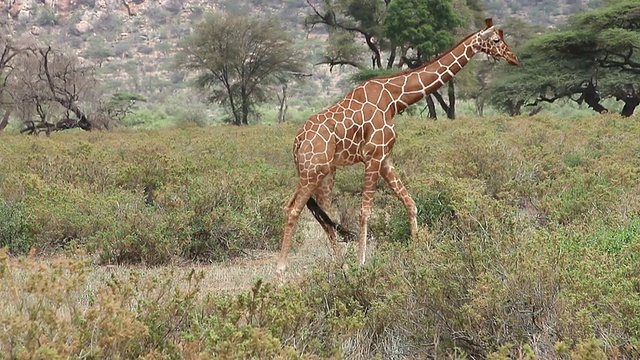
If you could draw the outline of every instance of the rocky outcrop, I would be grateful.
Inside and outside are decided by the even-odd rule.
[[[81,20],[81,21],[77,23],[74,27],[76,34],[81,35],[79,34],[84,34],[92,30],[93,30],[93,25],[87,21],[85,20]]]

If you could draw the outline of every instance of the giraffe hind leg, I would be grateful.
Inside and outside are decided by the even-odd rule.
[[[296,191],[284,209],[286,214],[287,219],[284,228],[284,233],[281,248],[280,255],[277,262],[277,272],[283,274],[286,268],[286,259],[291,246],[291,241],[294,229],[302,210],[325,177],[330,172],[324,171],[325,172],[311,173],[301,172],[300,179],[298,183]],[[323,212],[328,219],[329,217]]]
[[[284,273],[286,266],[286,259],[291,246],[291,240],[295,226],[298,220],[300,213],[311,195],[312,191],[305,187],[298,185],[298,188],[285,208],[286,215],[287,219],[284,228],[284,233],[279,257],[277,263],[277,272],[281,274]]]

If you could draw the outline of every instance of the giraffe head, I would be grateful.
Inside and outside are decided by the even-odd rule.
[[[494,29],[493,21],[490,18],[485,20],[486,28],[478,32],[477,41],[475,45],[476,49],[489,55],[497,59],[505,59],[510,64],[515,65],[519,65],[518,57],[513,53],[511,49],[504,40],[502,29]]]

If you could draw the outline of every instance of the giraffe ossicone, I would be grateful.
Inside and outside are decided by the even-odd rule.
[[[359,85],[336,104],[310,117],[296,135],[293,148],[294,159],[299,177],[296,191],[285,207],[286,219],[277,270],[283,272],[286,266],[286,260],[294,227],[303,208],[307,206],[326,232],[336,256],[341,256],[336,236],[336,230],[344,234],[344,229],[332,221],[328,215],[331,205],[331,193],[335,179],[336,168],[362,162],[365,166],[365,172],[359,223],[357,254],[359,263],[363,265],[365,261],[367,234],[367,223],[370,215],[376,186],[380,175],[406,207],[411,228],[411,235],[414,240],[417,234],[416,205],[395,171],[389,156],[396,140],[396,135],[392,119],[397,114],[439,88],[463,68],[476,53],[482,52],[497,59],[503,59],[514,66],[519,64],[518,58],[504,41],[502,29],[495,30],[492,19],[486,19],[485,28],[468,36],[432,61],[415,69],[392,75],[371,79]]]

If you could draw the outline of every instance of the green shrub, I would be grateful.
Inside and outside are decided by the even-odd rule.
[[[55,10],[50,6],[39,6],[35,8],[35,12],[34,16],[36,25],[41,26],[53,26],[58,25],[58,19]]]
[[[170,222],[169,217],[158,216],[148,209],[142,209],[138,211],[124,211],[111,218],[112,223],[85,239],[87,250],[91,253],[97,254],[98,262],[102,264],[143,264],[151,266],[167,264],[177,256],[177,240],[173,228],[176,224]]]
[[[8,203],[0,198],[0,248],[6,248],[10,253],[15,255],[20,254],[26,254],[35,243],[33,240],[27,212],[24,206],[19,203]]]
[[[157,128],[164,127],[175,124],[175,117],[168,115],[165,111],[146,109],[137,109],[128,114],[123,120],[123,125],[126,127],[136,128],[140,127],[149,128]]]
[[[435,192],[425,195],[419,195],[413,196],[416,206],[418,227],[425,226],[429,229],[437,231],[443,227],[449,225],[455,216],[455,211],[450,199],[450,195],[445,192]],[[399,201],[394,207],[385,225],[383,235],[391,240],[391,241],[405,243],[411,238],[410,227],[406,210]]]

